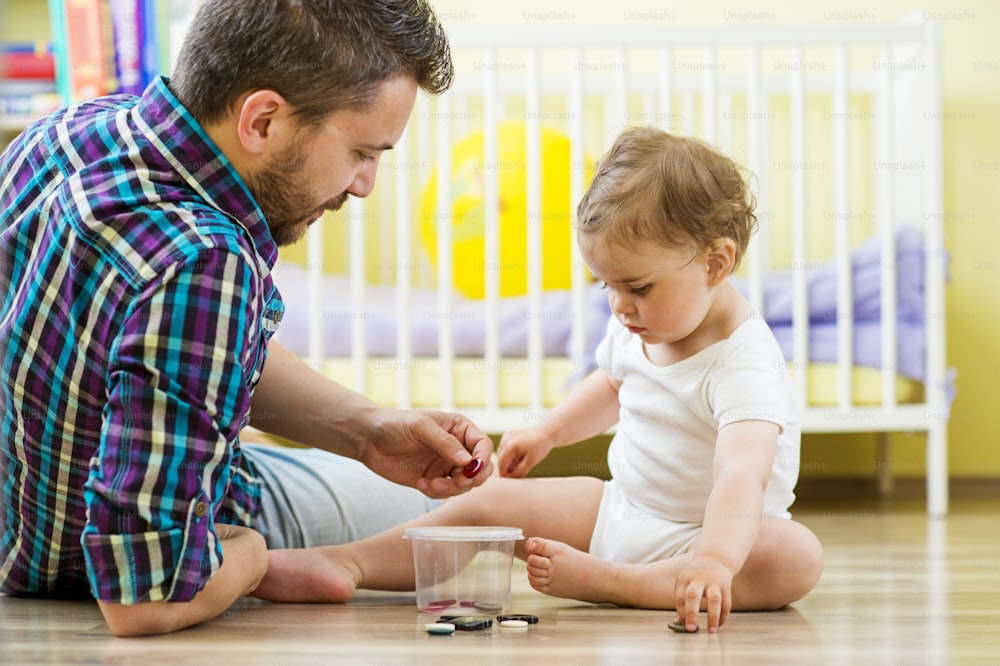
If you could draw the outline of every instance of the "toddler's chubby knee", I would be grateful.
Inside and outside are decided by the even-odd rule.
[[[799,523],[780,523],[780,532],[771,534],[764,544],[759,544],[751,575],[752,582],[750,587],[753,591],[749,598],[754,600],[749,605],[754,610],[774,610],[782,608],[806,596],[816,585],[821,577],[824,565],[824,555],[822,545],[812,532]]]
[[[812,544],[810,548],[810,559],[811,569],[814,576],[810,590],[818,583],[825,566],[825,554],[822,545],[818,539],[813,535]]]
[[[787,596],[784,606],[804,597],[815,588],[821,577],[824,567],[824,553],[822,545],[812,532],[803,529],[804,534],[797,541],[783,576],[785,580],[784,588]]]

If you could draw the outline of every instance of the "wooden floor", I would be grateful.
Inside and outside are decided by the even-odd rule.
[[[0,664],[78,663],[165,664],[258,664],[298,666],[313,664],[530,664],[641,664],[645,663],[726,664],[1000,664],[1000,501],[955,502],[947,520],[927,520],[919,502],[879,508],[872,502],[800,509],[795,516],[814,529],[826,546],[827,562],[824,576],[812,594],[786,611],[734,615],[719,634],[679,635],[666,629],[672,613],[598,606],[545,597],[526,586],[522,564],[515,565],[512,611],[538,614],[540,622],[526,629],[502,628],[444,636],[426,635],[422,626],[433,618],[417,612],[412,594],[364,593],[347,605],[277,605],[245,599],[213,622],[165,637],[119,640],[110,635],[94,603],[27,600],[0,596]]]

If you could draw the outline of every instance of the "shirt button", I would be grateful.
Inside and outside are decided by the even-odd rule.
[[[207,505],[203,502],[198,502],[195,507],[194,513],[198,517],[203,517],[207,512]]]

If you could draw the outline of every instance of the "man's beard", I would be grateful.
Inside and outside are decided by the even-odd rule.
[[[259,171],[247,177],[247,183],[264,215],[274,241],[279,246],[289,245],[301,239],[310,223],[324,210],[336,211],[343,205],[349,195],[345,192],[323,203],[312,202],[307,187],[299,185],[299,178],[305,162],[305,141],[296,139],[287,150],[270,161]]]

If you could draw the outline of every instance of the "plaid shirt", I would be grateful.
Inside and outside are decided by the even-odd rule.
[[[215,521],[249,526],[259,508],[260,486],[238,446],[238,434],[249,418],[251,392],[261,373],[268,343],[284,307],[269,275],[278,253],[261,212],[234,168],[160,79],[140,97],[102,97],[59,112],[30,126],[0,157],[0,521],[0,590],[9,594],[86,595],[108,602],[190,601],[222,563]]]

